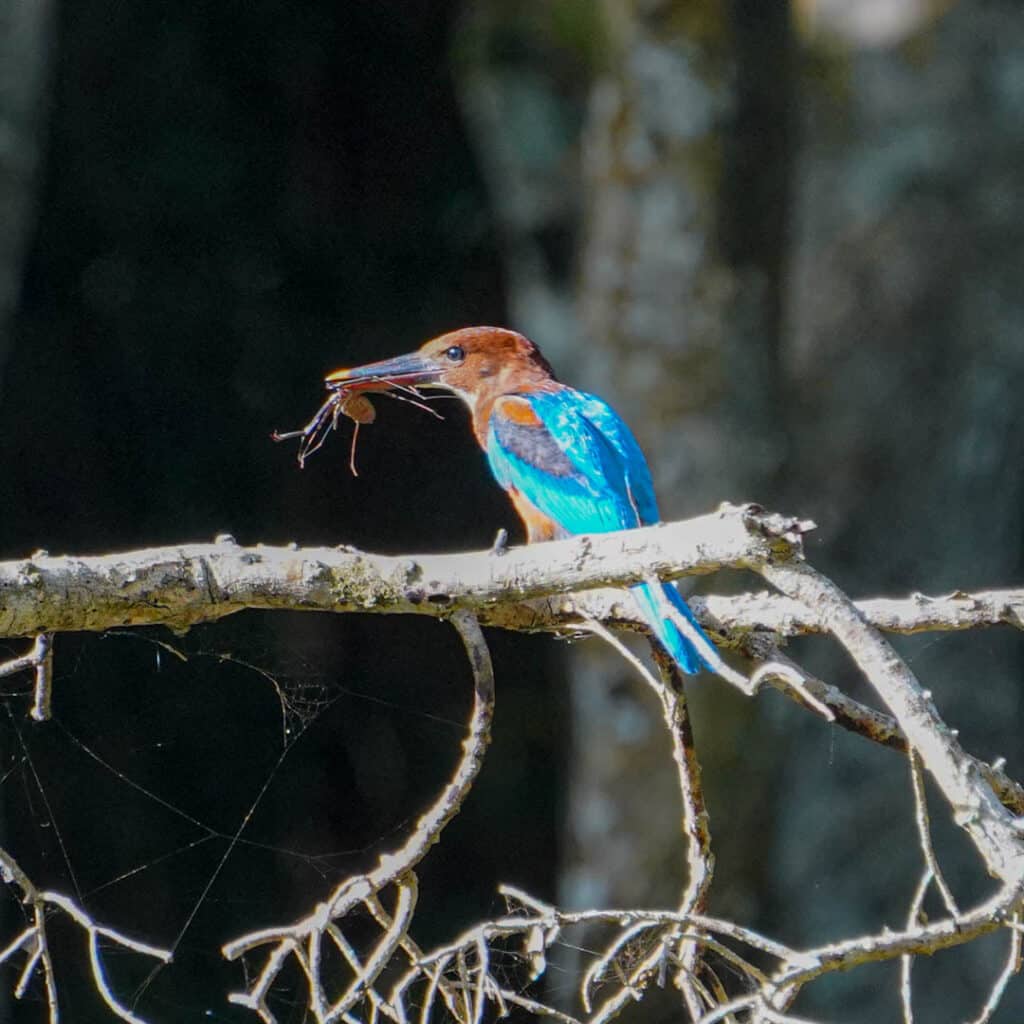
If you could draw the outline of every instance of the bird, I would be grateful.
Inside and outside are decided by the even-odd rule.
[[[329,373],[324,384],[348,395],[394,389],[442,388],[452,392],[469,407],[473,432],[496,481],[508,494],[525,527],[528,543],[655,525],[660,519],[652,478],[642,450],[626,423],[604,399],[561,383],[536,345],[522,334],[501,327],[463,327],[431,339],[413,353]],[[656,639],[686,673],[722,670],[720,655],[673,584],[654,580],[630,587],[638,608]]]

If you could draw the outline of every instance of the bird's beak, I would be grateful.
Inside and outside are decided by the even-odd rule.
[[[325,385],[330,389],[343,389],[347,392],[384,392],[393,387],[437,385],[440,381],[440,369],[434,361],[417,352],[356,367],[336,370],[325,377]]]

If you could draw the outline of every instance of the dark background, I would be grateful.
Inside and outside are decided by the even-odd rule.
[[[316,407],[325,371],[411,349],[438,332],[472,323],[508,324],[532,334],[566,381],[602,391],[627,415],[650,454],[667,517],[750,498],[821,522],[809,555],[857,597],[1008,585],[1020,577],[1024,225],[1024,31],[1014,2],[866,5],[689,2],[624,3],[615,18],[586,2],[121,3],[85,0],[45,7],[4,0],[11,27],[0,54],[12,139],[0,179],[6,222],[0,295],[0,555],[93,553],[234,535],[240,543],[347,543],[382,552],[478,549],[517,524],[453,402],[440,423],[405,404],[378,402],[378,423],[360,432],[359,478],[350,476],[347,428],[299,471],[293,445],[272,445],[270,431],[301,426]],[[248,614],[177,637],[160,630],[57,638],[55,721],[29,727],[23,686],[7,680],[0,732],[4,841],[37,883],[75,893],[97,917],[178,952],[143,992],[137,1011],[150,1020],[252,1020],[223,1001],[244,975],[219,957],[219,944],[245,930],[293,918],[402,835],[452,766],[469,702],[469,678],[455,635],[444,624],[388,618]],[[645,698],[618,663],[541,638],[491,633],[500,694],[494,746],[477,789],[423,868],[418,938],[427,945],[498,909],[499,880],[569,903],[671,903],[679,882],[675,814],[651,771],[665,762]],[[714,909],[800,945],[902,921],[918,867],[903,763],[770,697],[749,704],[703,680],[694,695],[719,867]],[[1006,632],[902,643],[969,750],[1020,771],[1019,640]],[[921,1012],[974,1013],[1003,953],[1000,939],[919,966]],[[825,982],[800,1010],[838,1020],[896,1020],[894,967]],[[70,1021],[103,1018],[81,977],[82,937],[58,931],[62,1004]],[[980,892],[970,855],[937,811],[942,851],[964,904]],[[824,676],[870,700],[848,664],[812,641],[795,647]],[[110,958],[118,992],[130,992],[147,970],[121,955]],[[588,812],[604,801],[621,807],[605,835]],[[13,1019],[44,1019],[38,983]],[[296,993],[279,991],[281,1020],[303,1020]],[[1018,1019],[1023,997],[1012,989],[997,1020]]]

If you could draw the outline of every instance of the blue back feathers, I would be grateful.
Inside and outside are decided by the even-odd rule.
[[[501,486],[522,496],[567,534],[605,532],[658,523],[659,515],[648,464],[629,428],[612,408],[599,397],[564,387],[554,391],[536,391],[504,396],[495,402],[486,434],[486,452],[490,468]],[[647,583],[631,588],[655,635],[685,671],[694,673],[718,658],[714,648],[702,632],[674,585],[662,584],[666,596],[676,610],[693,624],[702,641],[700,654],[673,623],[661,615]]]
[[[608,531],[656,523],[659,517],[651,477],[642,453],[628,427],[607,403],[595,396],[565,388],[558,391],[508,396],[496,402],[487,435],[487,457],[496,479],[505,488],[514,487],[570,534]],[[523,415],[524,403],[535,416]]]

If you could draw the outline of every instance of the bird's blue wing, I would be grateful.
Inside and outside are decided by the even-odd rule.
[[[506,396],[496,403],[489,423],[486,454],[497,481],[508,490],[514,488],[567,533],[605,532],[656,522],[658,517],[650,475],[640,449],[626,426],[610,407],[600,399],[568,388],[557,391]]]
[[[636,507],[640,525],[653,525],[660,520],[653,484],[646,459],[629,427],[608,403],[596,396],[583,394],[585,402],[581,413],[602,439],[612,446],[624,470],[624,479],[630,495],[631,503]]]
[[[651,477],[644,456],[628,427],[602,399],[569,389],[507,396],[495,403],[487,434],[487,456],[494,476],[504,488],[522,496],[538,512],[568,534],[602,532],[656,523],[659,518]],[[693,627],[693,639],[686,637],[673,620],[665,616],[649,584],[642,583],[630,588],[654,635],[686,672],[693,673],[704,667],[713,668],[720,658],[673,584],[659,583],[669,604]]]

